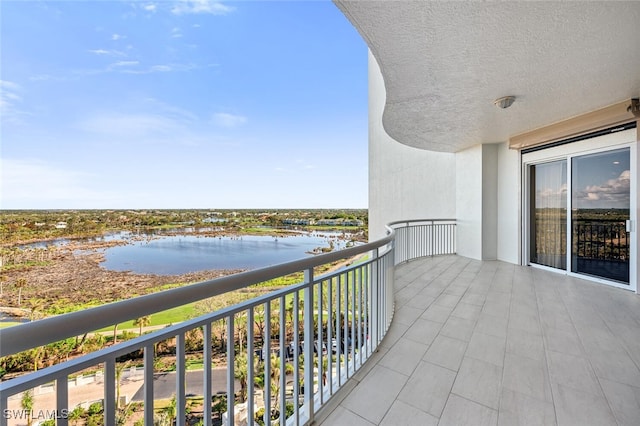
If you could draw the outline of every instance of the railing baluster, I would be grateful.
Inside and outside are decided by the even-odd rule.
[[[313,282],[314,278],[313,269],[309,268],[304,271],[304,281],[306,285],[304,289],[304,339],[305,343],[304,348],[304,401],[307,417],[307,423],[312,423],[315,415],[313,395],[314,391],[313,344],[314,337],[313,318]]]
[[[117,401],[116,396],[116,387],[119,385],[115,382],[120,378],[116,378],[116,361],[114,357],[109,359],[105,360],[104,367],[105,372],[104,375],[104,413],[103,411],[105,425],[116,424],[116,411],[119,407],[120,401]]]
[[[203,364],[203,393],[204,397],[203,402],[204,408],[203,413],[205,426],[210,426],[212,423],[212,404],[213,400],[212,389],[212,340],[211,323],[206,323],[203,327],[203,359],[204,357]]]
[[[235,404],[235,337],[234,316],[232,313],[227,319],[227,412],[229,424],[234,426],[235,422],[235,414],[234,410]]]
[[[144,422],[145,426],[154,426],[154,354],[154,346],[152,342],[148,342],[144,347],[144,356],[143,354],[144,364]]]
[[[333,323],[334,319],[333,312],[333,278],[327,279],[327,308],[328,312],[327,327],[327,342],[328,358],[327,373],[329,380],[328,384],[329,388],[329,394],[333,396],[333,337]]]
[[[67,416],[62,416],[62,414],[66,409],[67,411],[69,406],[68,401],[68,376],[64,375],[56,380],[56,424],[59,426],[68,426],[68,420]],[[30,416],[33,413],[29,413]]]
[[[294,303],[294,313],[293,326],[294,330],[293,337],[293,343],[294,347],[293,351],[294,375],[294,382],[293,386],[294,390],[294,409],[295,425],[298,426],[300,422],[299,398],[300,394],[300,370],[299,359],[300,355],[299,326],[299,292],[295,290],[293,299]]]
[[[342,375],[342,366],[344,351],[343,352],[342,333],[342,323],[341,325],[342,313],[341,311],[342,307],[341,303],[342,297],[342,274],[340,274],[335,278],[337,279],[336,298],[336,335],[337,357],[337,361],[336,366],[338,381],[338,386],[341,386],[343,384]]]
[[[286,315],[285,296],[280,296],[280,313],[279,318],[280,322],[279,327],[279,338],[280,370],[279,384],[280,386],[279,392],[280,402],[280,424],[284,426],[286,409],[286,367],[285,363],[286,345],[286,320],[285,313]]]
[[[255,417],[254,408],[255,400],[254,355],[254,309],[252,306],[247,313],[247,389],[247,418],[250,425]]]
[[[263,392],[265,413],[264,411],[264,424],[267,425],[271,422],[271,346],[271,301],[265,303],[264,312],[265,320],[264,318],[265,329],[264,344],[262,350],[262,355],[265,368],[264,369],[264,387]]]
[[[185,414],[186,402],[185,391],[186,387],[185,372],[186,368],[185,361],[185,333],[179,333],[176,337],[176,405],[177,411],[176,426],[184,426],[185,424],[186,412]]]

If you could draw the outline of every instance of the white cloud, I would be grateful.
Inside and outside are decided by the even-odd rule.
[[[599,185],[588,185],[582,191],[578,191],[576,195],[578,205],[575,207],[584,208],[600,208],[604,207],[625,208],[629,208],[630,186],[630,170],[625,170],[616,179],[610,179]]]
[[[157,9],[157,5],[152,3],[150,3],[143,6],[143,9],[149,12],[155,12]]]
[[[56,208],[67,206],[72,202],[93,203],[91,202],[108,203],[115,198],[115,194],[102,192],[91,188],[88,184],[94,177],[89,174],[60,168],[39,159],[11,159],[3,158],[2,163],[2,175],[1,184],[2,188],[3,208],[40,208],[44,206]]]
[[[119,61],[110,65],[112,67],[121,67],[134,66],[139,64],[139,61]]]
[[[24,116],[28,114],[20,109],[20,105],[22,102],[22,97],[20,93],[22,89],[19,84],[5,80],[0,80],[0,118],[2,123],[21,124],[23,115]]]
[[[96,49],[92,49],[88,52],[98,55],[111,56],[125,56],[127,55],[123,52],[116,50]]]
[[[202,14],[225,15],[235,10],[233,7],[225,5],[218,1],[212,0],[181,0],[175,4],[171,11],[174,15],[193,14]]]
[[[244,116],[227,113],[214,113],[212,119],[213,123],[217,125],[217,126],[229,128],[236,127],[240,126],[244,124],[249,120]]]
[[[111,38],[111,40],[115,41],[126,38],[126,36],[120,34],[114,33]]]
[[[176,120],[159,113],[122,113],[107,112],[103,113],[98,113],[83,120],[78,125],[82,130],[99,135],[107,137],[112,137],[116,140],[120,141],[129,140],[137,138],[143,142],[157,139],[176,132],[182,128],[182,124]]]
[[[176,27],[174,27],[171,31],[171,37],[174,38],[179,38],[184,36],[182,34],[180,28]]]

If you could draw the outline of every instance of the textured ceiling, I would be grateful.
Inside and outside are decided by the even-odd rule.
[[[335,0],[336,4],[364,38],[380,66],[384,78],[387,94],[383,123],[388,134],[405,145],[438,151],[455,152],[477,144],[507,141],[510,136],[540,127],[640,95],[640,1],[623,2],[448,2],[406,1],[349,1]],[[516,95],[516,101],[510,109],[501,110],[493,105],[493,100],[506,95]]]

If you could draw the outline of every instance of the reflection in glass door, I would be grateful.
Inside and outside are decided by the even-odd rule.
[[[571,271],[607,279],[629,285],[629,234],[627,230],[627,222],[630,218],[630,149],[626,148],[613,151],[573,157],[571,161],[571,206],[572,236]]]
[[[567,160],[560,160],[546,163],[531,165],[529,169],[530,183],[530,239],[530,262],[558,269],[566,269],[566,257],[567,240],[566,236],[567,224]]]

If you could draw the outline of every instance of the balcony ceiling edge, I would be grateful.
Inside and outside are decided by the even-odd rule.
[[[511,137],[620,102],[640,95],[640,29],[640,2],[483,2],[479,3],[437,2],[372,2],[333,0],[363,37],[380,67],[386,88],[386,102],[382,120],[386,132],[397,141],[409,146],[434,151],[457,152],[478,144],[508,142]],[[508,95],[516,96],[515,103],[508,109],[495,108],[493,100]]]

